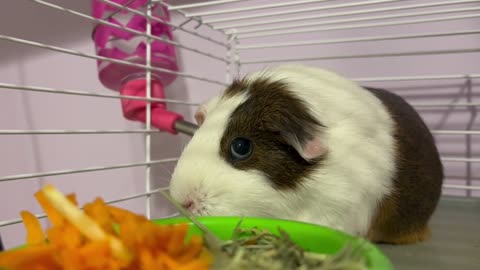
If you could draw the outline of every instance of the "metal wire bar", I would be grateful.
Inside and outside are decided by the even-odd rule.
[[[77,91],[73,90],[64,90],[49,88],[29,86],[22,86],[10,84],[0,83],[0,88],[13,89],[38,92],[61,94],[74,95],[105,98],[122,99],[142,100],[164,102],[174,104],[193,106],[197,106],[201,103],[190,102],[175,100],[152,98],[146,98],[131,96],[125,96],[109,94],[101,94]],[[454,75],[432,76],[416,76],[394,77],[363,78],[353,79],[358,82],[370,82],[393,81],[404,81],[427,80],[461,79],[464,79],[468,77],[475,78],[480,78],[480,74],[474,74],[470,75]],[[478,106],[480,103],[460,103],[457,105],[453,104],[436,104],[432,106]],[[120,133],[116,131],[112,131],[112,133]]]
[[[292,14],[299,13],[315,11],[320,10],[327,10],[340,8],[365,6],[369,5],[385,3],[399,1],[397,0],[377,0],[373,1],[368,1],[352,3],[342,4],[338,5],[314,7],[310,8],[296,9],[292,9],[285,11],[272,12],[256,14],[244,15],[235,17],[231,16],[222,18],[203,19],[203,22],[212,24],[215,23],[240,20],[250,19],[257,18],[262,18],[280,15]]]
[[[446,180],[447,179],[462,180],[463,181],[467,180],[466,175],[457,174],[453,174],[447,173],[445,176]],[[474,181],[480,181],[480,176],[478,175],[476,175],[472,177],[473,182]]]
[[[297,24],[279,25],[249,29],[241,30],[236,29],[236,33],[240,34],[249,33],[254,33],[274,30],[283,29],[292,29],[311,26],[327,25],[347,23],[354,23],[367,21],[378,20],[392,19],[412,17],[423,16],[438,15],[442,14],[455,13],[465,12],[476,11],[480,10],[480,7],[470,7],[468,8],[462,8],[441,10],[429,11],[415,12],[399,14],[394,14],[374,16],[357,18],[353,18],[341,19],[326,21],[302,23]]]
[[[444,157],[440,160],[447,162],[457,162],[468,163],[466,162],[476,163],[480,162],[480,158],[468,158],[450,157]]]
[[[461,79],[466,79],[470,78],[474,79],[476,78],[480,78],[480,74],[458,74],[454,75],[439,75],[417,76],[408,76],[386,77],[371,77],[359,78],[355,78],[352,80],[359,82],[375,82],[396,81],[410,81],[433,80],[438,80]]]
[[[241,7],[229,9],[212,11],[208,11],[193,13],[187,13],[186,16],[189,17],[196,17],[216,15],[227,14],[248,11],[252,11],[266,9],[282,7],[288,7],[297,5],[317,3],[320,2],[324,2],[333,1],[335,0],[303,0],[299,1],[297,0],[297,1],[278,3],[268,4],[256,6]]]
[[[471,3],[480,2],[479,0],[463,0],[461,1],[450,1],[440,2],[426,3],[410,5],[379,8],[341,12],[333,13],[329,13],[318,15],[300,16],[296,16],[292,18],[287,18],[248,22],[244,22],[226,25],[215,25],[214,28],[219,30],[230,29],[234,28],[237,29],[243,27],[264,25],[265,24],[274,24],[281,23],[304,20],[316,19],[320,19],[345,16],[350,15],[356,15],[381,12],[386,12],[421,8],[436,7],[450,5],[466,4]]]
[[[19,218],[15,219],[8,220],[2,221],[0,221],[0,227],[3,227],[11,225],[19,224],[23,222],[23,220]],[[35,217],[39,219],[41,219],[46,218],[46,214],[35,214]]]
[[[465,137],[465,154],[466,158],[472,158],[472,134],[467,134]],[[471,131],[474,125],[477,114],[477,107],[469,107],[470,114],[470,118],[467,124],[466,130]],[[472,102],[473,91],[472,82],[471,78],[468,78],[466,83],[467,93],[466,102]],[[471,163],[467,163],[465,167],[466,171],[467,185],[472,186],[472,172],[473,172]],[[467,192],[467,197],[471,197],[472,193],[469,189]]]
[[[378,36],[355,38],[338,39],[324,40],[300,41],[296,42],[287,42],[266,44],[248,45],[239,45],[238,48],[240,50],[248,50],[255,49],[272,48],[297,46],[318,45],[332,44],[347,43],[362,42],[375,41],[382,41],[404,39],[428,38],[437,37],[455,36],[462,35],[469,35],[480,34],[480,30],[465,30],[461,31],[450,32],[430,33],[425,33],[410,35],[392,35]]]
[[[162,218],[164,219],[178,217],[182,215],[178,212],[175,212],[175,213],[167,215],[163,217]]]
[[[98,167],[93,167],[82,169],[63,170],[53,171],[41,173],[37,173],[14,175],[0,177],[0,182],[11,181],[15,180],[36,178],[40,177],[55,176],[69,174],[83,173],[90,172],[108,170],[118,169],[125,168],[136,167],[148,165],[152,165],[165,163],[176,162],[179,158],[167,158],[169,159],[154,160],[149,162],[133,163],[116,165],[112,166]]]
[[[42,0],[28,0],[54,9],[60,10],[67,13],[78,16],[91,21],[105,25],[107,25],[114,28],[123,30],[128,32],[134,34],[159,41],[161,41],[186,50],[191,51],[204,56],[220,61],[226,62],[226,59],[210,54],[211,53],[206,53],[195,48],[189,47],[174,41],[168,40],[167,38],[154,36],[152,35],[126,27],[112,23],[99,19],[93,17],[70,9],[65,8],[61,6],[49,3]]]
[[[408,20],[396,22],[375,23],[361,24],[355,24],[338,26],[313,28],[301,29],[278,31],[264,33],[239,34],[238,37],[243,39],[248,38],[262,37],[282,35],[313,32],[317,32],[337,30],[344,30],[366,28],[375,27],[392,26],[414,24],[447,21],[465,19],[476,18],[480,18],[480,13],[475,14],[461,15],[452,16],[448,16],[436,18],[424,19]]]
[[[103,94],[87,92],[73,90],[57,89],[44,87],[15,85],[15,84],[0,83],[0,88],[19,90],[38,92],[47,93],[59,94],[74,95],[83,96],[104,98],[121,99],[138,100],[159,102],[163,102],[173,104],[192,106],[198,106],[200,103],[188,102],[180,100],[167,99],[153,98],[146,98],[142,97],[121,95],[109,94]]]
[[[241,64],[259,64],[270,63],[289,62],[306,61],[329,60],[347,59],[358,58],[364,58],[387,57],[412,56],[419,55],[433,55],[446,54],[469,53],[475,53],[480,52],[480,48],[474,48],[472,49],[458,49],[452,50],[418,51],[409,52],[391,53],[363,54],[347,55],[330,56],[312,57],[299,58],[283,59],[270,59],[249,61],[241,62]]]
[[[130,200],[144,197],[148,195],[152,195],[161,191],[164,191],[169,189],[167,188],[159,188],[149,191],[151,192],[138,194],[128,196],[113,200],[106,201],[105,203],[108,204],[112,204],[116,203]],[[18,224],[23,222],[22,219],[18,218],[16,219],[6,220],[0,222],[0,227],[4,227],[10,225]],[[46,214],[42,213],[43,214],[36,214],[35,216],[40,219],[46,218]],[[83,209],[83,207],[80,208]]]
[[[449,184],[445,184],[444,183],[443,188],[449,189],[453,189],[470,190],[480,190],[480,186],[474,186],[458,185]]]
[[[180,72],[173,71],[166,69],[155,67],[150,67],[150,68],[145,65],[139,64],[133,62],[105,57],[89,54],[55,46],[45,44],[27,40],[3,35],[0,35],[0,40],[4,40],[17,43],[36,47],[64,53],[81,57],[110,62],[124,65],[137,67],[142,68],[146,70],[150,69],[151,70],[157,71],[169,74],[173,74],[184,77],[198,80],[220,85],[225,86],[226,84],[222,82]]]
[[[191,17],[187,19],[189,19],[193,20],[198,23],[198,24],[195,29],[199,28],[200,26],[204,25],[211,29],[223,34],[225,32],[214,29],[211,24],[207,23],[204,22],[201,18],[197,17]],[[163,1],[159,0],[158,3],[166,7],[169,11],[171,10],[180,14],[184,17],[187,18],[186,16],[186,12],[182,10],[178,9],[174,10],[170,9],[173,7]]]
[[[159,18],[152,16],[147,16],[147,14],[145,14],[139,11],[123,5],[113,2],[109,0],[99,0],[110,5],[117,7],[122,10],[126,10],[135,14],[141,15],[151,19],[155,21],[160,22],[169,26],[175,29],[178,29],[184,32],[203,39],[216,44],[222,46],[226,48],[227,44],[223,42],[213,39],[207,36],[202,35],[197,32],[189,30],[177,25]]]
[[[151,190],[148,192],[134,195],[128,196],[121,198],[113,200],[108,201],[105,203],[110,204],[111,204],[125,201],[143,197],[152,195],[157,193],[160,191],[165,191],[169,189],[170,188],[166,187],[164,188],[160,188]]]
[[[0,135],[80,135],[93,134],[97,135],[104,134],[136,134],[155,133],[159,133],[159,130],[0,130]]]
[[[480,106],[480,103],[466,102],[457,102],[453,103],[411,103],[412,106],[417,107],[433,107],[431,108],[440,107],[475,107]]]
[[[159,133],[159,130],[0,130],[0,135],[80,135],[93,134],[97,135],[106,134],[136,134],[155,133]],[[445,135],[480,135],[480,131],[468,130],[431,130],[432,134]]]
[[[188,102],[180,100],[138,97],[134,96],[119,95],[111,94],[103,94],[79,91],[77,90],[67,90],[33,86],[23,86],[12,84],[0,83],[0,88],[12,89],[29,91],[50,93],[59,94],[75,95],[84,96],[105,98],[120,99],[139,100],[170,103],[174,104],[192,106],[197,106],[201,104],[197,102]],[[473,78],[472,79],[480,78],[480,74],[470,74],[462,75],[449,75],[427,76],[409,76],[387,77],[356,78],[353,78],[354,81],[361,82],[373,82],[396,81],[438,80],[461,79]]]
[[[108,16],[103,18],[104,20],[108,20],[110,19],[119,13],[123,10],[123,8],[119,8],[117,9],[113,12],[109,13]],[[128,2],[122,4],[126,7],[130,6],[135,0],[128,0]],[[94,31],[95,33],[95,29],[94,27]]]
[[[170,6],[170,10],[177,10],[193,8],[204,7],[208,6],[224,4],[229,3],[244,1],[243,2],[248,1],[250,0],[219,0],[217,1],[212,1],[204,2],[189,4],[180,5]]]
[[[440,135],[480,135],[480,131],[468,130],[431,130],[432,135],[433,134]]]
[[[146,33],[151,36],[152,26],[151,22],[152,12],[152,4],[151,0],[147,0],[147,18]],[[151,160],[151,134],[147,133],[145,137],[145,162],[149,163]],[[150,192],[151,186],[151,166],[148,164],[145,168],[145,183],[146,193]],[[152,55],[151,48],[151,43],[152,41],[149,37],[146,42],[146,64],[148,68],[152,67],[151,66],[151,59]],[[152,74],[150,69],[148,69],[146,73],[146,79],[147,83],[146,92],[146,97],[151,99],[151,86]],[[152,126],[151,125],[151,102],[147,102],[146,111],[146,130],[150,131]],[[151,197],[147,194],[146,201],[146,211],[145,209],[147,219],[150,219],[151,215]]]

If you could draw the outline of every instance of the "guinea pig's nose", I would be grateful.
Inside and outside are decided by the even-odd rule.
[[[193,201],[189,200],[182,204],[182,207],[188,210],[192,210],[194,208],[194,204]]]

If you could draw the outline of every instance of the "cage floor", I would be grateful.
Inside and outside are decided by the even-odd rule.
[[[480,200],[476,199],[444,197],[439,204],[439,206],[431,221],[432,237],[430,240],[420,244],[405,246],[380,245],[380,247],[391,260],[397,270],[407,269],[411,270],[422,269],[434,269],[438,270],[447,269],[469,269],[479,269],[480,263]]]

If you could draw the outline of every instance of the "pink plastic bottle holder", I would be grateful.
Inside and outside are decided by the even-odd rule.
[[[144,65],[146,64],[146,37],[107,25],[103,24],[97,24],[94,29],[93,36],[97,55],[104,57],[133,62]],[[98,19],[102,19],[111,23],[145,33],[147,24],[147,19],[146,17],[118,7],[110,5],[104,2],[97,0],[92,0],[92,16]],[[145,69],[99,60],[97,62],[100,80],[108,89],[119,90],[127,75],[143,74]],[[178,71],[178,67],[176,61],[176,51],[174,46],[159,40],[152,40],[151,45],[151,65],[155,67],[161,68],[173,71]],[[151,19],[152,28],[151,32],[153,36],[170,40],[173,40],[171,27],[164,23],[170,21],[169,13],[166,7],[157,3],[152,9],[152,17],[160,19],[162,21]],[[146,14],[147,4],[147,0],[112,0],[112,2],[125,6]],[[152,71],[165,86],[171,83],[176,77],[174,74]]]
[[[144,65],[146,64],[146,43],[147,37],[133,33],[104,24],[97,24],[92,32],[97,55],[103,57],[132,62]],[[123,95],[145,97],[147,84],[145,76],[145,69],[107,61],[97,60],[99,79],[105,87],[119,92]],[[145,33],[147,25],[146,17],[104,2],[96,0],[92,0],[92,16],[98,19],[102,19],[111,23]],[[151,45],[151,66],[178,72],[175,46],[159,40],[152,40]],[[151,125],[176,135],[174,127],[175,122],[184,118],[180,115],[166,110],[165,102],[152,102]],[[152,16],[161,20],[151,20],[151,34],[157,37],[172,40],[172,30],[165,22],[170,22],[169,12],[163,5],[157,4],[152,7]],[[123,99],[121,103],[124,117],[130,120],[144,122],[146,121],[146,101]],[[152,71],[151,92],[151,97],[165,99],[164,88],[176,79],[176,75],[163,72]],[[118,4],[141,12],[145,15],[147,6],[147,0],[111,0]]]

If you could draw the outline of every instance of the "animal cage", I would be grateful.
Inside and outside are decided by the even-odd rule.
[[[168,110],[184,117],[187,122],[193,122],[193,113],[197,105],[220,93],[234,78],[282,63],[301,63],[332,70],[355,80],[363,85],[387,89],[402,96],[418,110],[435,136],[446,174],[442,199],[432,220],[433,238],[425,243],[407,246],[379,245],[397,269],[478,269],[480,249],[480,124],[478,120],[480,67],[480,0],[358,0],[265,0],[159,1],[151,0],[139,8],[132,7],[130,1],[96,0],[127,14],[142,15],[146,20],[146,29],[135,30],[92,15],[91,0],[6,0],[0,11],[0,87],[1,91],[0,144],[2,151],[0,167],[0,236],[6,249],[23,243],[25,237],[18,213],[24,209],[43,215],[34,200],[33,193],[46,183],[52,183],[65,192],[76,192],[80,204],[100,195],[108,202],[154,218],[176,215],[175,211],[157,192],[167,188],[169,177],[183,148],[190,138],[185,130],[166,132],[153,125],[152,103],[165,102]],[[97,61],[145,69],[146,80],[150,81],[155,70],[177,76],[166,88],[166,97],[154,97],[150,86],[142,96],[125,95],[108,89],[99,80]],[[91,31],[102,24],[146,39],[146,64],[140,64],[98,55]],[[177,72],[152,67],[150,48],[158,37],[152,34],[154,21],[170,26],[174,37],[170,40],[160,39],[176,49]],[[146,101],[145,122],[129,121],[122,117],[121,103],[125,100]],[[170,14],[169,20],[161,20],[151,15],[155,4],[163,8]]]

